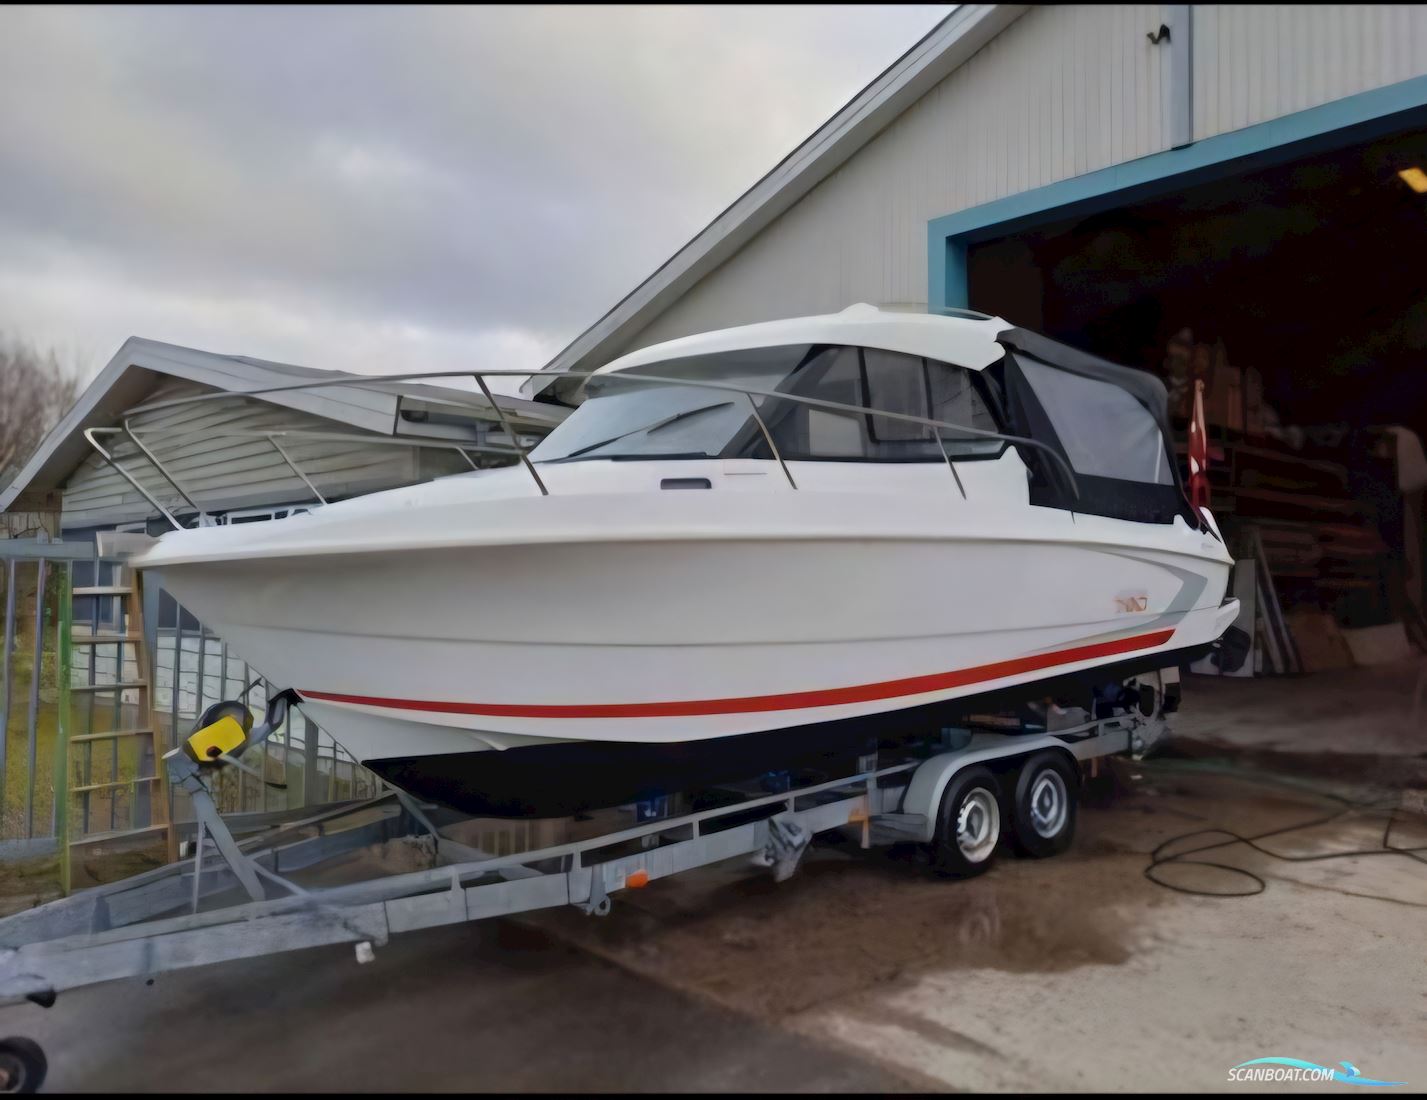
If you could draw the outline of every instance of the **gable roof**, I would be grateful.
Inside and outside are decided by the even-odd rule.
[[[0,512],[5,512],[24,490],[55,490],[93,451],[82,434],[88,428],[113,426],[131,408],[142,402],[160,378],[167,376],[234,393],[309,381],[350,379],[352,384],[254,395],[257,400],[315,415],[362,431],[385,435],[404,434],[398,415],[404,403],[452,407],[474,418],[491,418],[490,405],[480,393],[419,382],[377,382],[349,372],[325,370],[240,356],[223,355],[131,336],[94,379],[58,424],[51,430],[11,484],[0,491]],[[563,418],[562,410],[517,397],[497,396],[498,404],[519,423],[552,426]]]
[[[545,370],[586,370],[600,365],[698,281],[723,263],[935,86],[1024,13],[1030,5],[961,4],[646,279],[547,363]],[[520,386],[523,394],[564,400],[573,390],[575,380],[534,376]]]

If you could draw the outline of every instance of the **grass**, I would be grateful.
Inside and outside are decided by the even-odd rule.
[[[27,726],[27,703],[23,698],[18,706],[11,706],[7,740],[3,811],[0,815],[0,839],[10,839],[52,835],[51,821],[53,806],[55,753],[58,734],[58,713],[56,704],[42,705],[37,717],[35,773],[32,780],[28,764],[29,741]],[[33,830],[27,828],[25,807],[27,796],[31,796],[33,804]]]
[[[69,598],[65,570],[51,570],[41,597],[43,644],[35,670],[36,587],[34,566],[22,563],[16,571],[14,641],[9,658],[10,686],[5,742],[5,765],[0,776],[0,841],[53,836],[62,676],[81,683],[94,677],[100,683],[135,679],[132,649],[127,649],[129,668],[119,668],[114,645],[73,647],[69,661],[60,661],[58,620],[62,600]],[[224,691],[235,695],[249,675],[246,664],[238,681],[220,684],[212,637],[203,642],[207,665],[195,647],[198,638],[185,634],[180,654],[161,635],[155,686],[159,711],[151,716],[139,710],[136,691],[126,692],[131,702],[116,702],[114,693],[69,693],[69,736],[159,723],[160,742],[167,742],[172,715],[164,696],[176,689],[182,712],[177,717],[178,729],[186,731],[195,711]],[[151,787],[126,785],[137,776],[152,774],[153,764],[141,758],[150,745],[144,737],[68,745],[68,775],[60,788],[116,782],[124,786],[72,796],[67,817],[71,838],[134,828],[137,805]],[[270,788],[231,769],[215,777],[214,794],[221,813],[301,808],[303,804],[304,772],[300,737],[290,760],[281,737],[247,755],[245,762],[263,769],[271,782],[288,784],[286,790]],[[134,849],[133,839],[85,846],[72,869],[76,886],[86,881],[105,881],[146,868],[162,855]],[[0,859],[0,909],[34,903],[46,895],[45,881],[57,886],[56,857]],[[329,744],[319,763],[319,801],[351,797],[361,770],[349,759],[332,764]],[[34,738],[34,769],[30,769],[30,701],[33,688],[38,688]],[[6,571],[0,567],[0,612],[4,608]],[[178,819],[191,817],[180,798]]]
[[[37,567],[20,563],[15,566],[15,591],[7,594],[8,573],[0,573],[0,594],[13,599],[15,612],[13,646],[8,656],[10,696],[3,704],[7,708],[6,765],[0,792],[3,796],[3,810],[0,814],[0,839],[50,834],[53,803],[55,751],[57,734],[60,664],[57,640],[60,599],[65,595],[66,575],[61,569],[49,572],[43,592],[37,592]],[[30,775],[28,715],[31,695],[37,681],[39,703],[35,735],[35,774]],[[37,670],[35,641],[37,600],[41,614],[42,642]],[[27,797],[33,797],[33,829],[27,820],[25,805]]]
[[[58,855],[44,856],[0,861],[0,918],[56,898],[60,896]]]

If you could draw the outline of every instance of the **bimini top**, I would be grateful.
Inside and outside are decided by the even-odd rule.
[[[621,357],[600,369],[585,387],[586,397],[609,392],[598,376],[624,372],[733,381],[805,397],[826,397],[875,411],[928,416],[974,428],[997,430],[1043,443],[1064,459],[1074,478],[1028,446],[1018,447],[1033,476],[1030,503],[1144,522],[1169,523],[1178,515],[1197,528],[1203,522],[1185,499],[1172,441],[1165,386],[1154,375],[1110,362],[990,316],[969,313],[953,316],[887,311],[860,303],[836,314],[787,319],[699,334],[654,345]],[[784,452],[815,460],[929,460],[940,452],[921,439],[876,440],[876,417],[869,417],[861,443],[838,455],[814,444],[805,424]],[[605,425],[571,425],[536,457],[554,457],[557,442],[567,446],[582,441],[582,426],[598,441]],[[706,417],[696,428],[707,433],[706,395],[685,411],[670,407],[672,424],[697,412]],[[937,364],[942,372],[970,371],[977,377],[973,387],[932,375]],[[786,407],[766,410],[772,433],[783,441],[778,419],[796,415]],[[956,457],[969,458],[988,452],[985,447],[961,446]],[[914,386],[901,379],[898,371],[920,379]],[[740,420],[736,407],[718,414]],[[610,453],[590,447],[596,457]]]

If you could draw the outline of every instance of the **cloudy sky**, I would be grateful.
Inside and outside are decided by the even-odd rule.
[[[684,8],[0,8],[0,332],[55,348],[87,373],[98,369],[129,334],[310,365],[376,372],[540,365],[645,276],[946,14],[942,7]]]

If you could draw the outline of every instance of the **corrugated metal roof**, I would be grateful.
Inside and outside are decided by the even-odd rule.
[[[221,391],[236,393],[306,381],[350,379],[351,384],[308,390],[290,390],[256,395],[255,399],[318,416],[358,430],[386,436],[399,434],[398,413],[404,400],[447,405],[482,419],[491,417],[490,405],[480,393],[419,382],[367,382],[362,375],[210,352],[134,337],[126,341],[31,457],[13,483],[0,492],[0,512],[5,511],[23,491],[57,489],[92,451],[82,434],[88,428],[113,426],[127,410],[143,402],[163,375],[183,379]],[[559,410],[523,398],[498,395],[500,407],[519,422],[552,426],[562,417]]]

